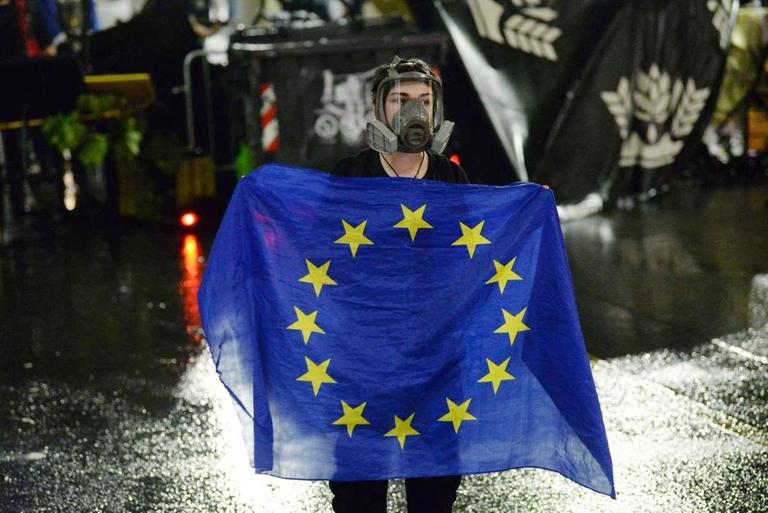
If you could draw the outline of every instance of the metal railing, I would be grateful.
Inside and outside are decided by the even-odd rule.
[[[193,153],[198,151],[198,146],[195,129],[194,94],[191,69],[193,62],[197,59],[201,59],[202,64],[204,100],[206,117],[206,130],[208,138],[209,150],[211,155],[215,155],[215,129],[213,121],[213,105],[211,95],[210,65],[207,58],[210,55],[227,55],[226,50],[194,50],[185,56],[183,64],[183,72],[184,82],[183,91],[185,95],[187,139],[188,149]]]

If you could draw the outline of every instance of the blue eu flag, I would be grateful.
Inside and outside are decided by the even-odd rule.
[[[237,185],[209,258],[199,298],[203,325],[221,379],[235,400],[254,470],[281,477],[307,479],[360,480],[469,474],[525,467],[548,468],[600,493],[614,495],[612,466],[600,409],[578,320],[566,256],[552,192],[532,183],[500,187],[448,184],[424,180],[339,178],[311,171],[270,164],[250,174]]]

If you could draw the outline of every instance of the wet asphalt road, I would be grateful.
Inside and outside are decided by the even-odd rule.
[[[125,226],[120,232],[74,224],[38,230],[0,252],[0,512],[62,511],[169,512],[330,512],[330,497],[324,483],[287,481],[252,475],[243,453],[234,414],[200,340],[194,299],[211,237]],[[455,512],[768,512],[768,281],[768,193],[764,187],[673,191],[652,204],[572,222],[564,227],[581,316],[614,460],[618,500],[612,500],[584,489],[557,475],[535,469],[465,477]],[[403,512],[403,486],[395,482],[390,493],[391,512]]]

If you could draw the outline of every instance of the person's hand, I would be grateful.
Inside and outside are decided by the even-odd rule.
[[[218,22],[213,25],[214,26],[209,27],[197,21],[197,20],[193,15],[189,15],[188,19],[190,26],[195,34],[198,38],[203,39],[211,36],[215,34],[222,28],[222,24]]]
[[[46,56],[54,57],[57,55],[58,51],[57,46],[53,44],[51,44],[44,49],[43,52]]]

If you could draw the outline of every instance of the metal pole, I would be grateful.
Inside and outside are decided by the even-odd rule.
[[[213,111],[211,92],[210,67],[207,59],[203,59],[203,85],[205,97],[205,102],[207,125],[207,131],[209,146],[209,151],[212,161],[216,162],[215,151],[215,147]]]
[[[86,73],[90,73],[91,69],[90,43],[88,37],[91,27],[90,12],[88,0],[81,0],[81,6],[80,35],[79,33],[81,49],[80,47],[81,57]]]
[[[194,127],[194,116],[193,93],[191,71],[191,65],[194,59],[206,57],[215,54],[226,54],[228,51],[220,50],[195,50],[185,55],[183,66],[184,86],[186,113],[188,148],[191,152],[195,152],[197,144]],[[208,63],[206,58],[204,65],[204,86],[206,98],[206,106],[209,137],[213,130],[211,116],[212,118],[212,105],[210,97],[209,83],[210,79],[206,77]]]
[[[185,56],[183,65],[184,87],[186,111],[187,134],[188,144],[188,148],[191,152],[195,152],[196,144],[194,126],[194,112],[192,92],[191,69],[191,64],[194,59],[206,54],[204,50],[194,50]]]

